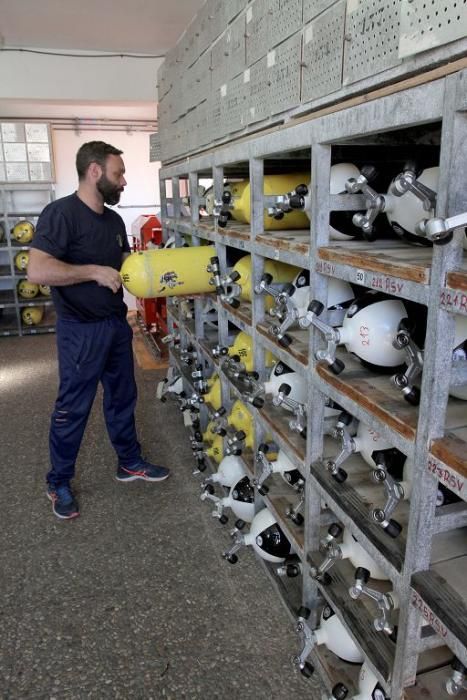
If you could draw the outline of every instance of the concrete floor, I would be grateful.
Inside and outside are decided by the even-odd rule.
[[[49,417],[57,387],[54,336],[0,338],[0,385],[1,407],[0,465],[1,473],[0,510],[2,541],[0,553],[0,700],[108,698],[142,699],[257,699],[314,698],[313,686],[295,673],[289,660],[298,646],[292,624],[267,577],[250,552],[242,551],[237,566],[228,565],[219,555],[229,542],[228,531],[211,518],[209,506],[199,501],[199,479],[192,476],[192,455],[177,407],[155,400],[155,385],[162,372],[137,370],[140,397],[137,414],[140,436],[146,457],[171,467],[174,476],[163,484],[119,483],[113,478],[116,458],[106,435],[98,396],[80,453],[75,487],[81,508],[81,517],[72,522],[57,521],[45,496],[44,476],[48,466],[47,440]]]

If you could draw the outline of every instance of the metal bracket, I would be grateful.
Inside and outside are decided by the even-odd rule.
[[[447,680],[445,685],[447,693],[452,696],[456,695],[462,690],[467,690],[467,683],[466,679],[467,675],[467,668],[456,658],[454,658],[451,667],[453,671],[451,677]]]
[[[294,523],[299,526],[303,525],[304,519],[303,515],[300,512],[304,504],[305,500],[305,481],[301,480],[294,487],[300,495],[299,499],[295,505],[288,507],[285,513],[286,517],[290,519]]]
[[[294,414],[295,418],[289,421],[289,428],[294,432],[299,433],[302,437],[306,438],[307,413],[305,404],[300,403],[290,398],[291,387],[286,382],[280,385],[278,393],[274,397],[272,401],[274,406],[287,406]]]
[[[305,210],[305,198],[309,192],[308,187],[304,184],[300,184],[293,190],[283,195],[279,195],[274,198],[274,202],[272,206],[268,207],[267,211],[269,216],[279,220],[283,218],[285,214],[295,210]]]
[[[204,400],[202,396],[194,392],[190,397],[179,397],[179,402],[180,410],[183,411],[187,409],[195,410],[199,410],[199,405],[204,403]]]
[[[347,478],[347,472],[340,467],[352,454],[356,452],[356,444],[349,431],[348,426],[352,424],[354,418],[344,410],[339,416],[333,430],[330,433],[332,437],[341,442],[341,450],[335,458],[329,459],[325,462],[326,469],[330,472],[333,478],[339,483],[344,482]]]
[[[321,553],[327,555],[319,567],[310,567],[310,573],[311,577],[317,580],[324,585],[328,584],[330,580],[329,574],[327,574],[328,570],[333,566],[335,562],[343,558],[341,548],[339,544],[337,544],[336,540],[342,533],[342,527],[336,523],[332,523],[329,528],[327,536],[321,540],[319,550]]]
[[[190,374],[192,378],[194,387],[197,391],[201,393],[205,393],[207,389],[207,382],[204,377],[203,366],[202,364],[198,364],[195,369],[196,370]]]
[[[411,336],[410,331],[403,327],[400,327],[392,344],[394,348],[403,350],[406,356],[406,360],[407,368],[405,372],[396,374],[392,377],[395,386],[401,390],[405,400],[412,405],[418,405],[420,401],[420,389],[414,383],[422,373],[424,360],[423,353],[413,340]]]
[[[355,574],[355,583],[349,590],[349,594],[353,600],[357,600],[361,595],[365,595],[375,601],[379,614],[374,619],[374,626],[377,632],[384,632],[389,636],[393,636],[397,628],[389,621],[390,613],[398,607],[397,599],[390,593],[383,593],[371,588],[366,585],[370,577],[370,572],[366,569],[362,567],[357,567]]]
[[[218,226],[222,228],[226,226],[228,221],[231,217],[230,212],[233,208],[232,197],[231,193],[227,190],[224,190],[222,194],[221,200],[214,200],[213,212],[213,216],[217,222]]]
[[[225,417],[226,413],[226,409],[221,406],[213,415],[211,422],[211,432],[218,435],[222,436],[222,437],[226,435],[228,426],[227,421]]]
[[[268,312],[270,316],[278,319],[279,323],[272,324],[269,328],[269,332],[274,336],[283,347],[287,347],[292,343],[292,338],[286,334],[286,330],[291,326],[299,322],[299,311],[290,297],[295,292],[295,286],[292,284],[281,285],[280,288],[272,283],[272,276],[267,273],[262,276],[260,284],[256,286],[254,290],[256,294],[268,294],[273,297],[275,301],[274,305]]]
[[[237,521],[235,528],[231,530],[229,534],[233,540],[233,543],[229,549],[223,552],[222,556],[230,563],[233,564],[237,563],[238,559],[236,552],[240,550],[245,544],[245,537],[241,531],[244,525],[243,521]]]
[[[396,177],[391,184],[390,193],[399,197],[404,195],[409,191],[413,193],[417,198],[421,200],[423,208],[428,212],[436,207],[436,200],[437,196],[435,191],[418,181],[415,170],[409,167],[398,175]]]
[[[192,364],[193,360],[197,359],[197,352],[193,345],[188,345],[187,348],[180,350],[180,360],[184,363],[188,365]]]
[[[314,299],[309,305],[306,314],[298,320],[300,327],[305,329],[312,325],[323,334],[324,338],[327,342],[327,346],[326,350],[318,350],[315,354],[316,359],[327,363],[334,374],[339,374],[345,367],[344,363],[340,360],[336,359],[336,353],[337,347],[340,343],[340,335],[339,330],[320,320],[319,317],[324,309],[324,304]]]
[[[297,557],[281,565],[276,568],[276,574],[280,577],[294,578],[298,576],[303,573],[303,567],[301,562],[298,557]]]
[[[316,643],[316,637],[313,630],[310,627],[307,622],[310,612],[307,608],[300,608],[296,626],[296,632],[299,634],[302,641],[302,649],[300,653],[293,658],[293,662],[303,675],[310,677],[314,671],[314,667],[306,661]]]
[[[426,237],[426,238],[434,243],[439,243],[448,242],[451,240],[453,231],[458,228],[467,227],[467,212],[463,213],[447,218],[434,217],[429,219],[426,219],[418,223],[417,228],[417,233]]]
[[[259,476],[253,480],[253,483],[261,494],[263,495],[268,492],[269,488],[263,485],[264,483],[273,472],[273,467],[271,462],[267,459],[266,455],[269,449],[267,445],[263,443],[259,447],[255,456],[255,461],[261,468],[261,472]]]
[[[205,488],[200,496],[200,500],[204,501],[208,500],[215,504],[215,508],[211,513],[212,517],[216,518],[222,521],[224,517],[224,499],[220,498],[211,493],[210,490]]]
[[[227,444],[225,450],[225,455],[240,455],[245,447],[244,443],[246,436],[245,432],[242,430],[236,432],[233,436],[227,439]]]
[[[377,483],[382,483],[386,492],[386,502],[383,508],[375,508],[371,510],[371,516],[374,522],[381,526],[391,537],[397,537],[403,529],[399,523],[390,517],[399,503],[405,496],[403,486],[390,475],[381,456],[374,458],[378,465],[372,472],[372,478]]]
[[[365,168],[358,178],[349,178],[345,184],[346,191],[352,194],[363,193],[367,200],[366,202],[367,210],[366,214],[356,213],[352,218],[354,225],[362,229],[364,236],[371,236],[375,219],[379,214],[385,210],[386,202],[384,196],[379,194],[371,188],[368,181],[369,175],[365,175]]]

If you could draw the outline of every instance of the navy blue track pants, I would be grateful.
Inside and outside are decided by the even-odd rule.
[[[74,476],[76,460],[86,425],[100,381],[104,389],[103,408],[108,433],[121,466],[132,466],[141,460],[140,446],[137,439],[134,414],[137,396],[132,345],[132,330],[125,318],[111,317],[106,319],[93,322],[81,322],[58,319],[56,328],[59,369],[59,391],[51,421],[49,441],[51,464],[51,469],[47,475],[47,482],[56,487],[69,482]]]

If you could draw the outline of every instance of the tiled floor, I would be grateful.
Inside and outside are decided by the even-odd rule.
[[[239,563],[233,568],[219,557],[229,540],[227,530],[211,519],[208,505],[200,502],[198,481],[192,474],[192,455],[177,407],[155,400],[155,385],[160,372],[138,370],[140,397],[137,413],[140,437],[147,457],[171,466],[174,475],[164,484],[120,483],[114,479],[115,457],[106,435],[98,396],[82,446],[75,485],[81,508],[81,517],[69,523],[56,520],[45,496],[44,475],[48,466],[47,439],[49,416],[56,392],[55,336],[0,339],[0,392],[1,400],[0,465],[1,474],[0,507],[1,544],[0,553],[0,700],[57,699],[197,699],[226,698],[230,700],[305,698],[319,697],[311,685],[293,671],[290,659],[298,645],[293,627],[268,579],[250,552],[242,552]]]

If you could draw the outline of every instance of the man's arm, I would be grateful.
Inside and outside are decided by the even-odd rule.
[[[38,249],[30,248],[29,253],[29,259],[27,271],[28,282],[53,286],[61,286],[77,284],[90,281],[95,281],[101,286],[107,287],[116,293],[121,286],[120,273],[112,267],[95,265],[74,265],[66,263]]]

